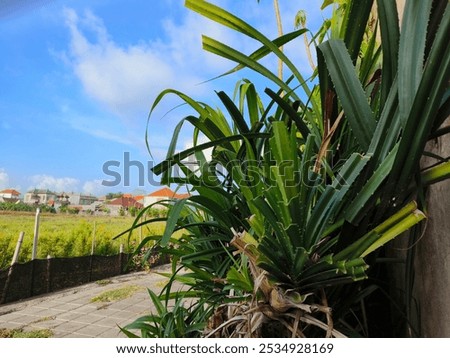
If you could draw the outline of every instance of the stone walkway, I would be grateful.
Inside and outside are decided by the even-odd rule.
[[[22,329],[26,331],[49,329],[53,333],[53,337],[80,337],[87,338],[102,337],[106,338],[125,337],[118,327],[131,323],[137,318],[150,313],[153,307],[148,293],[147,288],[159,293],[167,280],[156,272],[168,272],[170,266],[166,265],[154,269],[151,273],[140,272],[114,277],[108,280],[104,280],[25,300],[10,304],[0,305],[0,328],[13,329]],[[112,302],[92,302],[93,298],[107,291],[116,290],[123,288],[134,292],[130,297]]]

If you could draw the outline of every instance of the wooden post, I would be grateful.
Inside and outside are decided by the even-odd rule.
[[[38,207],[36,210],[35,223],[34,232],[33,247],[32,256],[32,260],[36,259],[37,254],[37,250],[39,233],[39,224],[40,214],[40,210]]]
[[[91,253],[89,263],[89,274],[88,281],[91,282],[92,280],[93,262],[93,257],[95,250],[96,229],[96,221],[94,221],[93,234],[92,240]]]
[[[14,254],[12,260],[10,268],[9,266],[8,275],[5,284],[3,288],[3,293],[0,297],[0,304],[3,304],[7,302],[7,296],[10,283],[12,274],[14,269],[14,264],[18,262],[18,259],[22,243],[23,242],[24,232],[20,232],[18,240],[16,246]]]
[[[93,236],[92,241],[91,252],[91,256],[94,255],[95,247],[96,230],[96,221],[94,221]]]
[[[24,236],[24,232],[20,232],[18,240],[16,246],[14,254],[12,259],[11,266],[16,263],[18,262],[19,255]]]
[[[50,254],[48,254],[47,257],[47,289],[46,287],[47,293],[51,292],[52,288],[51,281],[52,281],[52,277],[51,272],[52,274],[51,265],[51,258],[52,258]]]
[[[120,244],[119,255],[119,275],[123,273],[123,265],[124,247],[123,243]]]

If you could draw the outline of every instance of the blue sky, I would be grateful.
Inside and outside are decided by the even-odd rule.
[[[0,189],[15,188],[23,193],[34,188],[91,193],[97,195],[116,191],[129,192],[138,189],[148,192],[154,189],[145,172],[146,185],[140,188],[136,167],[130,171],[131,182],[129,186],[106,187],[101,185],[102,180],[112,180],[102,171],[103,163],[110,161],[123,162],[124,153],[129,153],[130,159],[140,161],[146,167],[151,159],[147,151],[144,138],[149,109],[158,93],[167,88],[177,89],[212,105],[219,105],[213,90],[224,90],[231,96],[237,79],[252,77],[263,91],[265,83],[250,73],[243,71],[219,80],[204,82],[230,69],[233,64],[201,50],[201,34],[206,34],[248,53],[255,49],[255,43],[184,8],[182,0],[6,0],[0,3],[0,185]],[[158,108],[151,120],[149,128],[150,145],[156,162],[163,158],[174,127],[183,116],[183,108],[164,115],[178,104],[175,98],[168,98]],[[255,1],[211,0],[215,3],[242,17],[270,37],[276,37],[276,26],[272,0]],[[293,30],[296,11],[303,9],[308,12],[308,27],[313,28],[322,21],[322,15],[318,10],[322,1],[298,0],[280,0],[285,32]],[[296,45],[286,49],[303,72],[311,73],[301,38]],[[189,131],[181,137],[181,148],[190,144]],[[272,59],[264,63],[276,72],[276,61]]]

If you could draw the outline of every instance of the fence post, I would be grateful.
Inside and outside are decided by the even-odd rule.
[[[89,265],[89,274],[88,281],[91,282],[92,280],[93,261],[93,256],[95,251],[95,247],[96,229],[96,221],[94,221],[93,234],[92,241],[90,258]]]
[[[24,236],[24,232],[20,232],[18,240],[16,246],[14,254],[12,259],[11,266],[16,263],[18,262],[19,255]]]
[[[52,281],[51,268],[51,260],[52,258],[50,254],[48,254],[47,257],[47,293],[51,292],[52,290],[51,279]]]
[[[8,275],[5,284],[3,288],[3,293],[1,297],[0,298],[0,304],[2,304],[6,303],[7,297],[7,292],[9,288],[11,278],[14,268],[14,264],[18,262],[18,259],[22,243],[23,242],[24,232],[20,232],[19,235],[14,254],[8,271]]]
[[[35,260],[37,255],[37,251],[39,232],[39,224],[40,214],[40,210],[38,207],[36,210],[35,222],[34,233],[33,243],[32,260]]]
[[[96,221],[94,221],[93,234],[91,250],[91,255],[94,255],[95,247],[96,231]]]
[[[123,259],[124,247],[123,243],[120,244],[119,255],[119,275],[123,273],[122,271],[123,263]]]

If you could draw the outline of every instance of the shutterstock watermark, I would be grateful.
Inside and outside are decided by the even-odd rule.
[[[216,160],[199,163],[193,155],[178,163],[171,163],[166,161],[165,165],[172,178],[184,178],[187,183],[191,180],[203,186],[211,187],[229,185],[230,178],[236,186],[255,187],[262,184],[266,187],[278,184],[281,179],[286,188],[298,186],[299,184],[314,187],[323,185],[323,177],[314,172],[315,160],[313,159],[306,164],[308,169],[306,175],[304,169],[299,167],[300,164],[290,161],[277,162],[269,159],[261,160],[233,160],[226,162],[226,167]],[[160,178],[153,173],[152,168],[157,164],[152,161],[143,162],[136,160],[132,160],[129,152],[124,152],[122,161],[112,160],[105,162],[102,167],[103,173],[109,177],[100,183],[106,187],[123,186],[127,187],[136,185],[136,178],[140,188],[149,184],[155,186],[160,185]],[[338,180],[340,186],[347,186],[345,179],[336,174],[334,180]]]
[[[153,185],[157,185],[160,183],[156,179],[151,169],[154,163],[150,160],[145,164],[137,160],[131,160],[130,153],[128,152],[124,152],[123,161],[114,160],[110,160],[104,163],[102,167],[102,172],[110,178],[107,180],[102,180],[102,186],[112,187],[121,185],[126,186],[131,186],[131,177],[133,173],[138,179],[139,186],[144,187],[147,183]]]

